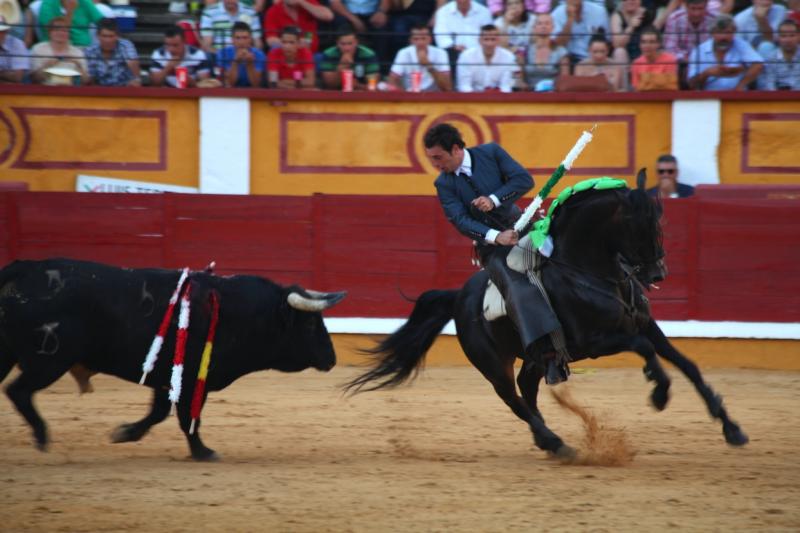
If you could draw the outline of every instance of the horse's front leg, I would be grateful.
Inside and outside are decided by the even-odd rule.
[[[679,368],[694,385],[698,392],[704,400],[712,417],[719,419],[723,425],[723,432],[726,442],[735,446],[745,445],[749,440],[746,434],[742,431],[737,423],[730,419],[722,403],[722,397],[716,394],[710,386],[705,383],[699,370],[695,364],[673,347],[654,320],[651,320],[647,328],[647,336],[658,354]]]
[[[533,362],[524,362],[517,376],[517,384],[524,400],[531,412],[544,423],[544,419],[539,410],[537,401],[540,382],[543,376],[541,369]]]

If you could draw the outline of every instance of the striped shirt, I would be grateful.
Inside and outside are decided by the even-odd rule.
[[[204,9],[201,19],[200,31],[202,38],[212,37],[212,48],[220,49],[233,44],[231,30],[235,22],[245,22],[251,27],[253,39],[257,46],[261,41],[261,24],[258,16],[253,9],[244,5],[240,1],[236,13],[232,14],[225,10],[223,1]]]
[[[188,77],[196,79],[197,75],[202,73],[206,74],[210,73],[210,65],[206,55],[203,51],[192,46],[186,45],[184,56],[178,66],[187,67]],[[153,52],[151,57],[152,63],[150,69],[150,73],[159,72],[165,68],[168,62],[172,59],[172,55],[162,46]],[[174,72],[166,77],[165,84],[173,87],[177,87],[177,82]]]
[[[671,14],[666,21],[663,37],[663,46],[664,50],[675,55],[678,61],[686,61],[691,50],[710,38],[710,29],[716,16],[707,11],[703,21],[696,27],[689,22],[686,10],[682,7]]]
[[[796,50],[794,56],[790,62],[786,60],[782,49],[778,48],[772,54],[766,58],[765,65],[765,69],[759,80],[759,84],[760,88],[767,90],[785,89],[800,90],[800,47]]]

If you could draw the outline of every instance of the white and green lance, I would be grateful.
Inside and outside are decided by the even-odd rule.
[[[523,228],[527,226],[532,218],[552,189],[555,185],[572,166],[577,158],[586,146],[593,138],[593,133],[597,127],[597,123],[588,131],[584,131],[576,143],[559,166],[552,174],[548,180],[531,203],[525,210],[514,226],[515,231],[520,232]]]

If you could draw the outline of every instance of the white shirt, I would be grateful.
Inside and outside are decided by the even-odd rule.
[[[461,165],[455,172],[456,176],[464,174],[472,178],[472,165],[471,156],[468,150],[464,149],[464,157]],[[489,229],[485,237],[485,241],[494,243],[500,232],[494,229]],[[500,204],[500,202],[496,195],[492,194],[489,197],[497,208]]]
[[[492,23],[492,17],[488,8],[473,1],[470,2],[470,8],[465,16],[459,11],[454,0],[452,0],[437,10],[435,16],[434,36],[437,46],[444,49],[459,45],[467,48],[478,46],[478,39],[481,27]]]
[[[391,72],[402,78],[403,87],[408,91],[412,89],[411,78],[411,72],[422,72],[421,83],[420,85],[421,91],[437,91],[438,87],[433,77],[426,68],[422,67],[419,63],[416,46],[412,45],[399,50],[391,68]],[[448,53],[446,51],[435,46],[430,45],[427,47],[428,59],[432,66],[437,72],[444,73],[449,73],[450,69]]]
[[[463,51],[458,60],[458,67],[456,72],[457,80],[456,87],[458,92],[480,92],[490,88],[499,88],[501,92],[511,92],[513,84],[513,74],[519,70],[514,54],[508,50],[499,46],[495,48],[493,56],[488,63],[485,59],[482,47],[478,46]]]

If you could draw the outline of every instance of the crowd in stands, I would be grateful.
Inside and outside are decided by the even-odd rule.
[[[133,43],[122,36],[111,10],[99,0],[0,0],[0,23],[0,83],[87,84],[110,86],[266,87],[290,89],[492,92],[593,90],[598,91],[800,89],[800,0],[786,0],[786,5],[771,0],[455,0],[206,0],[195,27],[169,26],[163,33],[163,44],[148,57],[140,57]]]

